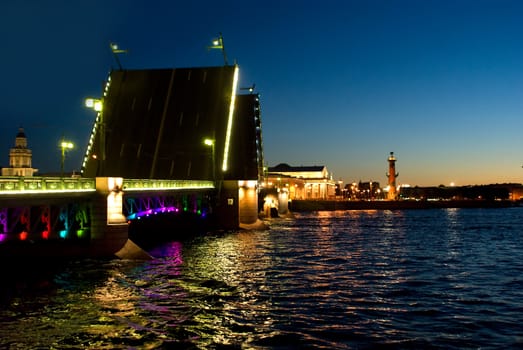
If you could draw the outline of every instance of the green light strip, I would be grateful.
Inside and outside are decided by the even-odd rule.
[[[215,187],[213,186],[188,186],[186,187],[157,187],[137,188],[128,188],[124,189],[124,192],[149,191],[168,190],[177,190],[198,189],[212,189]]]
[[[96,192],[96,190],[94,189],[79,189],[73,190],[65,189],[63,190],[16,190],[0,191],[0,195],[16,195],[37,194],[62,193],[77,193]]]
[[[194,189],[210,189],[214,188],[214,183],[211,181],[202,181],[180,180],[157,180],[143,179],[145,180],[137,179],[123,179],[123,187],[125,192],[136,191],[175,190]]]

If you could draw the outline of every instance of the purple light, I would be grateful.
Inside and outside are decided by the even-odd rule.
[[[181,212],[181,208],[173,206],[161,206],[163,207],[153,209],[149,209],[131,214],[126,218],[129,220],[139,219],[143,217],[148,217],[151,215],[163,214],[168,213],[177,213]],[[208,213],[203,209],[198,209],[198,207],[195,207],[188,210],[202,217],[206,217]],[[188,208],[184,208],[184,211],[187,211]]]
[[[155,215],[165,213],[173,213],[171,212],[178,213],[179,209],[173,206],[169,207],[163,207],[154,209],[150,209],[132,214],[127,217],[131,220],[136,219],[140,219],[140,218],[145,216],[147,217],[153,214]]]

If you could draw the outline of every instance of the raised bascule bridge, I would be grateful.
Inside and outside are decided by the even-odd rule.
[[[110,256],[128,257],[136,251],[135,241],[146,243],[158,238],[176,240],[195,227],[206,229],[238,229],[264,226],[258,219],[258,184],[263,174],[263,152],[259,93],[238,94],[239,67],[235,64],[215,67],[114,70],[108,75],[102,97],[88,100],[88,104],[96,110],[96,117],[86,150],[80,178],[8,177],[0,178],[0,256],[27,254],[37,255]]]

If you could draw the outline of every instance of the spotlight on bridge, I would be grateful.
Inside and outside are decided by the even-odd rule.
[[[71,142],[66,141],[62,141],[61,144],[61,148],[64,149],[72,149],[74,146],[75,145]]]
[[[103,107],[103,103],[102,100],[92,98],[88,98],[86,99],[85,100],[85,106],[89,108],[93,109],[98,112],[102,111]]]
[[[206,138],[205,140],[204,138],[204,144],[207,146],[211,147],[211,153],[212,171],[212,177],[214,182],[216,177],[215,164],[215,140]]]
[[[97,112],[98,112],[92,134],[91,135],[91,140],[94,138],[95,131],[96,133],[99,128],[99,139],[100,143],[99,147],[99,151],[101,154],[99,166],[100,172],[103,173],[103,169],[105,165],[106,154],[105,149],[105,129],[103,113],[102,114],[103,106],[103,100],[99,99],[91,98],[85,98],[85,106],[92,109]],[[90,153],[91,151],[91,147],[93,146],[92,141],[89,141],[88,152],[85,157],[82,167],[84,167],[86,163],[88,155],[92,154],[93,158],[96,158],[95,154]],[[106,85],[106,90],[107,92],[108,85]]]

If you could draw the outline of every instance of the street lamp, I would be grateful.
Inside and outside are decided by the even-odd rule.
[[[204,144],[211,147],[212,163],[212,174],[213,182],[216,180],[215,175],[215,146],[215,140],[206,138],[205,140],[204,138]]]
[[[219,33],[219,37],[218,38],[213,40],[211,46],[208,46],[208,49],[220,49],[222,52],[224,60],[225,65],[227,66],[228,64],[224,46],[223,42],[223,38],[221,33]]]
[[[63,177],[64,171],[65,154],[66,150],[69,150],[73,148],[74,146],[74,144],[72,142],[66,141],[62,138],[62,140],[60,144],[61,150],[61,177]]]
[[[127,50],[120,49],[117,44],[113,43],[110,43],[110,47],[116,61],[120,70],[122,70],[123,69],[119,59],[118,56],[118,54],[125,53],[127,53]]]
[[[85,100],[85,106],[89,108],[91,108],[98,112],[101,112],[103,107],[103,104],[101,100],[92,98],[88,98],[86,99]]]

